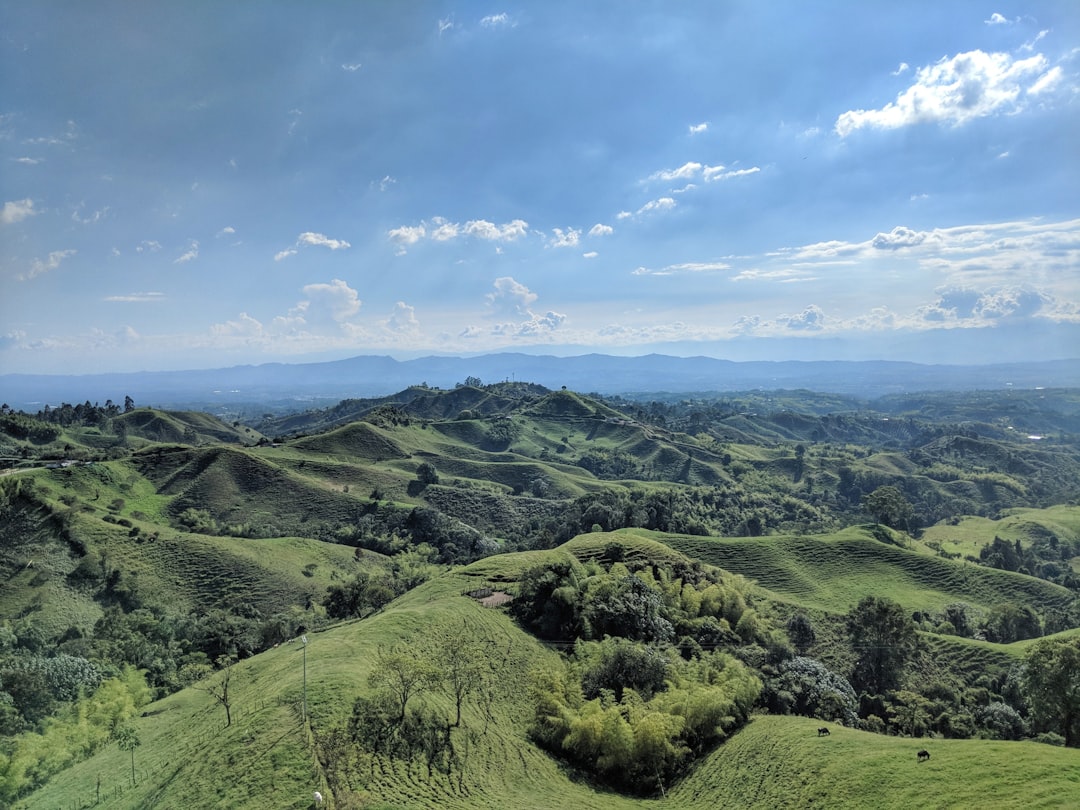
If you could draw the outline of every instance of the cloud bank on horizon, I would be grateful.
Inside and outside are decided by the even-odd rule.
[[[377,353],[397,356],[498,351],[703,354],[738,359],[876,358],[968,363],[1080,356],[1080,148],[1080,8],[1054,0],[1001,4],[991,12],[925,0],[894,8],[871,3],[808,8],[796,3],[585,4],[558,2],[501,8],[477,3],[204,5],[112,2],[72,5],[48,1],[0,7],[0,372],[79,373],[202,367]]]

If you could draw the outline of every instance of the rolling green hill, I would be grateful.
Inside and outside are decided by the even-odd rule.
[[[203,414],[137,408],[95,422],[59,424],[5,411],[0,442],[13,467],[0,480],[0,729],[0,780],[16,766],[55,774],[16,807],[308,807],[317,788],[333,807],[675,807],[916,806],[928,795],[936,806],[1057,806],[1080,785],[1080,754],[1048,745],[950,737],[1030,737],[1054,727],[1036,717],[1020,685],[1021,666],[1042,635],[1071,644],[1080,630],[1080,449],[1067,430],[1071,396],[1057,392],[1044,407],[1026,397],[1024,414],[1054,416],[1059,434],[1037,443],[1008,430],[1016,412],[976,397],[967,409],[954,396],[941,423],[913,397],[891,404],[890,418],[853,400],[811,396],[801,411],[798,392],[719,402],[628,402],[515,382],[440,391],[419,385],[391,398],[345,401],[335,408],[265,421],[262,432]],[[645,607],[673,611],[665,654],[691,659],[719,649],[763,682],[759,710],[794,711],[796,686],[781,680],[790,661],[852,686],[860,647],[845,631],[845,617],[866,596],[894,603],[919,640],[895,689],[849,698],[864,728],[935,736],[896,738],[819,719],[760,715],[652,798],[624,797],[541,748],[531,736],[534,671],[561,669],[572,638],[548,647],[517,625],[506,608],[484,607],[478,597],[519,594],[532,575],[550,578],[552,602],[584,610],[607,598],[628,617]],[[448,733],[456,760],[411,759],[346,744],[355,700],[375,695],[370,680],[396,648],[421,654],[465,628],[497,675]],[[157,701],[140,707],[135,785],[131,785],[130,756],[111,743],[67,760],[33,735],[92,724],[92,711],[40,675],[55,664],[93,669],[82,695],[128,666],[143,671]],[[893,486],[915,518],[897,529],[867,522],[866,495]],[[446,693],[428,692],[409,706],[449,718],[454,703]],[[234,675],[232,725],[212,693],[227,671]],[[687,612],[682,603],[700,605],[711,582],[712,613]],[[814,630],[796,645],[795,618]],[[817,705],[806,713],[840,717]]]
[[[537,560],[533,554],[486,561],[422,585],[371,618],[308,635],[306,652],[296,640],[248,660],[235,667],[235,723],[225,729],[223,712],[208,694],[190,688],[146,707],[136,725],[143,743],[135,752],[137,785],[131,786],[129,756],[112,746],[54,778],[47,786],[14,806],[18,808],[82,806],[94,802],[100,776],[102,799],[115,808],[259,807],[308,808],[313,790],[320,790],[333,807],[545,808],[571,806],[603,810],[663,805],[682,808],[787,806],[890,807],[933,806],[950,807],[1067,807],[1080,785],[1080,752],[1029,743],[894,738],[830,725],[832,735],[818,738],[819,720],[761,716],[703,760],[661,800],[629,798],[598,789],[535,747],[523,733],[530,710],[525,684],[530,670],[555,656],[517,628],[502,611],[483,607],[461,591],[487,578],[497,563],[507,574]],[[424,768],[393,761],[355,762],[344,779],[342,763],[327,751],[332,730],[345,722],[354,697],[368,692],[367,677],[380,649],[448,631],[464,620],[476,636],[491,640],[504,656],[501,672],[507,686],[490,706],[490,717],[469,708],[457,738],[467,758],[461,772],[428,777]],[[305,657],[309,726],[302,721]],[[445,698],[430,694],[425,701],[448,712]],[[924,748],[932,752],[929,762],[918,763],[915,753]],[[575,550],[581,555],[597,544],[584,539]]]

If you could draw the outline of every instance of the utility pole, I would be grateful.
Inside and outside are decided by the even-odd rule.
[[[308,641],[306,634],[302,635],[303,665],[303,697],[302,718],[306,723],[307,715],[306,679],[306,649]]]

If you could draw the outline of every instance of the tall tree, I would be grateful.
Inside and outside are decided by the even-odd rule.
[[[846,624],[850,642],[857,656],[851,680],[857,690],[880,695],[898,686],[906,663],[917,649],[918,639],[914,623],[898,603],[883,597],[866,596],[847,614]]]
[[[1022,687],[1030,705],[1036,728],[1057,732],[1064,737],[1066,746],[1080,746],[1080,637],[1073,637],[1067,640],[1043,639],[1033,645],[1026,656]]]
[[[436,686],[439,681],[439,673],[434,664],[416,651],[401,647],[396,647],[388,650],[380,649],[375,656],[374,667],[368,678],[369,686],[385,689],[394,699],[399,711],[398,724],[405,720],[407,703],[411,698]]]
[[[914,516],[914,509],[897,487],[889,485],[880,487],[862,498],[862,502],[864,507],[876,521],[891,528],[908,530]]]

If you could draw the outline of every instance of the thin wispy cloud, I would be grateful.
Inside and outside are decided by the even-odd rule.
[[[36,277],[57,269],[64,261],[77,253],[73,248],[63,250],[50,252],[45,260],[37,259],[33,260],[30,270],[26,273],[17,276],[18,280],[23,281],[28,281]]]

